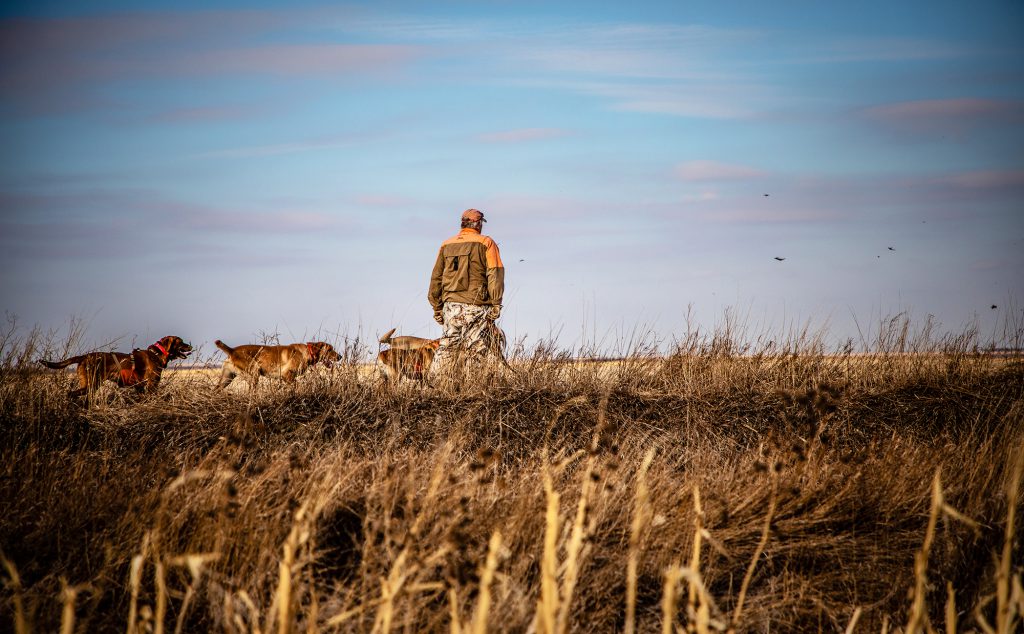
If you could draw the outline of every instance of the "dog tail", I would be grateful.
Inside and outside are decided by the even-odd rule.
[[[234,350],[233,348],[224,343],[219,339],[214,342],[217,347],[222,350],[226,354],[231,355]]]
[[[81,362],[86,358],[86,355],[81,355],[73,357],[57,362],[40,359],[37,362],[50,369],[62,369]]]
[[[392,328],[379,339],[380,344],[390,344],[391,337],[397,328]]]

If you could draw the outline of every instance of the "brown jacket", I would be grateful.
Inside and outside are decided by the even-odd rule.
[[[490,237],[482,235],[474,229],[464,227],[460,233],[442,243],[431,277],[428,293],[428,300],[435,311],[440,311],[445,302],[457,302],[478,305],[501,305],[504,291],[504,269],[497,244]]]

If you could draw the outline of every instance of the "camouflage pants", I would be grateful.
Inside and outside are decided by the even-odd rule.
[[[443,325],[443,332],[430,369],[430,376],[446,375],[454,379],[470,366],[478,366],[485,361],[491,346],[491,333],[486,315],[491,307],[454,302],[447,302],[442,307]]]

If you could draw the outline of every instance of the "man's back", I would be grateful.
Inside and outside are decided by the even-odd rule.
[[[501,306],[504,283],[504,270],[497,244],[489,237],[472,228],[463,228],[458,234],[444,241],[440,247],[431,278],[428,298],[435,311],[439,311],[444,303],[455,302],[477,305]]]
[[[432,273],[427,297],[434,310],[434,318],[444,328],[431,368],[432,373],[442,372],[451,376],[453,360],[461,358],[474,364],[483,360],[495,348],[494,332],[504,339],[494,322],[500,317],[504,287],[504,270],[497,244],[490,237],[482,235],[483,213],[475,209],[467,209],[462,215],[460,232],[442,243]],[[459,374],[464,368],[455,363]]]

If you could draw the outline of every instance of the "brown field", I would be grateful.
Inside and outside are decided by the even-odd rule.
[[[546,346],[515,355],[513,367],[455,393],[405,384],[389,390],[377,382],[365,354],[346,353],[347,362],[302,376],[294,388],[269,379],[252,391],[239,379],[226,393],[214,390],[217,370],[171,370],[156,397],[105,389],[88,408],[67,402],[70,373],[36,371],[31,362],[45,346],[34,339],[0,342],[0,549],[3,559],[0,629],[19,631],[160,632],[420,632],[594,632],[1019,631],[1024,605],[1021,513],[1024,460],[1024,364],[1019,357],[980,354],[970,333],[923,345],[877,346],[871,355],[829,352],[807,340],[753,349],[716,336],[688,338],[668,357],[637,353],[616,361],[581,363]]]

